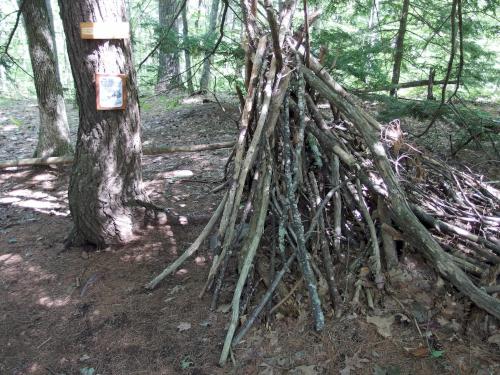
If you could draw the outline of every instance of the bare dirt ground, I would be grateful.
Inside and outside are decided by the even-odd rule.
[[[364,304],[349,307],[341,319],[329,317],[326,329],[320,333],[313,332],[307,311],[307,297],[299,290],[294,297],[299,307],[299,316],[274,315],[270,321],[256,326],[234,351],[234,362],[221,369],[217,365],[229,318],[225,304],[230,303],[231,287],[224,290],[221,309],[210,311],[210,296],[196,297],[204,284],[211,258],[206,246],[153,292],[145,292],[142,286],[186,249],[202,229],[202,225],[150,227],[141,239],[125,246],[96,251],[90,248],[63,250],[63,241],[71,226],[66,195],[70,167],[14,168],[0,171],[0,374],[219,374],[393,374],[494,374],[500,372],[500,336],[492,319],[488,319],[459,294],[443,283],[418,255],[403,249],[400,272],[391,276],[394,295],[375,295],[376,309],[370,311]],[[220,183],[229,149],[209,152],[174,154],[144,158],[144,177],[147,188],[155,203],[185,214],[212,212],[222,196],[209,191]],[[237,110],[231,104],[224,104],[224,113],[216,102],[193,102],[165,111],[165,101],[156,98],[143,105],[144,144],[186,145],[231,140],[236,133]],[[0,106],[0,160],[30,157],[36,143],[37,109],[33,102],[4,102]],[[194,176],[184,179],[170,178],[173,170],[191,170]],[[73,139],[76,131],[77,114],[73,109],[70,114]]]

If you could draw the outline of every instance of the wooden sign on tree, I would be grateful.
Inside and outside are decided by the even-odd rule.
[[[97,110],[124,110],[126,107],[126,103],[127,97],[125,88],[127,75],[125,74],[106,74],[96,73],[95,77],[96,91],[96,104]]]
[[[80,22],[80,33],[82,39],[128,39],[130,36],[130,27],[128,22]]]

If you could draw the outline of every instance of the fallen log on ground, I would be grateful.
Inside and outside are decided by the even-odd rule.
[[[383,91],[389,91],[393,89],[410,88],[424,86],[429,86],[429,80],[418,80],[414,81],[392,85],[388,85],[371,88],[355,90],[352,90],[357,93],[367,93]],[[440,80],[436,81],[433,81],[433,84],[436,85],[444,84],[446,80]],[[457,81],[452,80],[447,83],[450,84],[456,84]]]
[[[223,142],[208,144],[191,145],[169,146],[163,146],[145,147],[143,150],[143,155],[149,156],[181,152],[196,152],[214,150],[219,149],[230,148],[234,146],[234,141]],[[38,166],[55,165],[65,165],[73,163],[73,156],[63,156],[61,157],[29,158],[23,159],[17,159],[8,161],[0,162],[0,169],[3,169],[13,167]]]

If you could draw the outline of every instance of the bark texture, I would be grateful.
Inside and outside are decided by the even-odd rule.
[[[179,40],[178,36],[179,22],[175,18],[177,11],[177,0],[158,0],[159,14],[160,37],[164,41],[160,44],[159,51],[159,61],[158,72],[157,91],[167,91],[178,88],[181,83],[180,74],[180,69],[179,54],[177,47]]]
[[[79,22],[117,22],[126,21],[126,12],[124,0],[87,0],[83,1],[59,0],[64,29],[67,39],[68,54],[75,82],[77,98],[80,110],[78,135],[76,151],[68,194],[71,213],[75,227],[70,239],[77,242],[86,242],[101,246],[114,243],[123,243],[133,239],[134,207],[136,200],[146,200],[142,185],[140,120],[136,84],[136,76],[132,62],[130,40],[81,40],[80,35]],[[127,104],[126,110],[96,111],[95,72],[127,74],[126,86]]]
[[[397,36],[395,49],[393,70],[392,79],[391,81],[392,85],[397,85],[399,82],[401,67],[404,51],[404,40],[406,32],[407,26],[407,22],[409,6],[410,0],[403,0],[403,6],[398,33]],[[391,96],[397,96],[397,89],[393,88],[390,92]]]
[[[200,90],[207,90],[209,85],[210,79],[210,67],[212,59],[210,55],[211,51],[206,51],[205,54],[202,72],[200,80]],[[212,5],[210,13],[209,21],[209,25],[207,35],[207,40],[212,40],[216,29],[217,20],[218,16],[220,0],[212,0]]]
[[[39,157],[59,156],[72,153],[72,148],[70,142],[67,118],[62,86],[60,80],[58,71],[54,32],[51,23],[51,19],[45,0],[25,0],[24,3],[20,1],[23,18],[27,36],[40,116],[40,122],[37,147],[34,156]]]

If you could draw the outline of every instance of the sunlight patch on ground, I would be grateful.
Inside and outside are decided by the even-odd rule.
[[[46,193],[38,191],[34,191],[29,189],[19,189],[15,190],[12,190],[6,194],[10,196],[21,197],[39,199],[44,199],[50,201],[57,201],[57,198],[53,197]]]
[[[196,95],[195,96],[191,96],[186,98],[181,101],[182,104],[202,104],[203,102],[204,96]]]
[[[20,255],[16,254],[9,253],[1,255],[0,256],[0,264],[7,266],[10,266],[19,263],[23,261],[23,259]]]
[[[32,364],[31,364],[28,369],[29,373],[38,373],[39,371],[43,371],[42,367],[36,362]]]
[[[189,271],[187,269],[183,268],[175,272],[175,274],[179,276],[183,276],[189,273]]]
[[[206,263],[206,257],[202,256],[197,256],[194,261],[195,261],[196,265],[201,266],[205,265]]]
[[[162,249],[162,242],[155,242],[141,247],[140,249],[125,254],[119,257],[121,261],[127,263],[133,262],[138,263],[145,262],[150,260],[156,258]]]
[[[54,299],[50,297],[46,296],[38,299],[38,304],[47,307],[59,307],[64,306],[69,302],[70,298],[69,296],[63,299],[57,298]]]
[[[177,243],[173,232],[171,226],[168,225],[163,228],[161,228],[162,230],[165,234],[167,238],[169,245],[169,253],[173,255],[177,255],[178,254]]]
[[[3,132],[17,131],[19,126],[12,124],[8,124],[10,125],[3,125],[1,129],[2,129],[2,133]]]
[[[0,203],[7,204],[11,204],[14,206],[25,208],[29,208],[42,213],[52,215],[65,216],[69,213],[66,208],[65,199],[62,197],[55,197],[45,192],[30,190],[32,189],[17,189],[5,193],[4,196],[0,197]]]
[[[46,213],[50,213],[46,211],[45,212],[42,210],[52,210],[62,208],[62,207],[63,206],[58,203],[49,202],[30,199],[22,201],[18,202],[15,202],[14,205],[25,208],[32,208],[38,211]]]
[[[0,198],[0,203],[6,204],[10,204],[21,201],[21,199],[16,197],[4,197]]]
[[[35,182],[46,181],[52,181],[57,180],[58,177],[56,175],[49,173],[41,173],[31,178],[31,181]]]
[[[30,171],[29,170],[21,171],[17,171],[18,167],[14,167],[10,168],[6,168],[3,170],[8,172],[10,171],[17,172],[12,174],[7,173],[3,174],[0,174],[0,182],[3,183],[7,182],[7,181],[15,178],[18,179],[23,179],[27,177],[30,173]]]
[[[170,179],[183,178],[190,177],[194,176],[194,173],[190,170],[173,170],[175,171],[170,171],[158,173],[156,176],[158,178]]]
[[[31,284],[34,284],[41,281],[45,282],[56,279],[56,275],[46,272],[43,268],[38,265],[35,265],[28,261],[18,254],[12,253],[8,253],[0,255],[0,279],[5,281],[12,280],[19,280],[25,278],[29,280]]]

